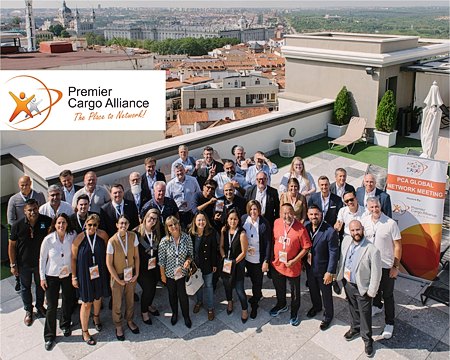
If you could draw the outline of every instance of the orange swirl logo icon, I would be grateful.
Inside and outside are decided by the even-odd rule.
[[[5,105],[5,113],[11,114],[9,118],[6,122],[6,125],[13,129],[20,130],[32,130],[37,128],[43,124],[49,117],[52,109],[62,98],[62,92],[56,89],[49,88],[38,78],[28,75],[19,75],[9,79],[6,83],[6,87],[9,95],[6,97],[9,99]]]

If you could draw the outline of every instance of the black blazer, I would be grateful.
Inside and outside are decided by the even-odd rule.
[[[392,218],[392,207],[391,202],[390,195],[385,192],[377,188],[376,187],[375,197],[377,197],[380,201],[381,209],[384,214],[391,218]],[[356,197],[359,205],[364,207],[365,188],[363,187],[359,187],[356,192]]]
[[[61,199],[62,201],[66,201],[65,196],[65,194],[63,190],[63,186],[61,184]],[[83,187],[84,186],[77,185],[73,185],[75,193]]]
[[[141,197],[144,197],[148,199],[147,201],[151,199],[152,198],[151,191],[149,188],[146,173],[144,173],[141,177],[141,189],[142,187]],[[164,174],[156,170],[156,181],[161,181],[166,182],[166,179]],[[142,203],[145,204],[145,203],[146,202]],[[134,203],[134,198],[133,201]]]
[[[348,191],[354,191],[355,193],[355,188],[351,185],[347,183],[346,183],[344,187],[344,193]],[[330,186],[330,192],[334,194],[337,194],[336,182],[333,182]]]
[[[334,230],[333,226],[325,222],[322,223],[313,239],[312,226],[308,221],[305,226],[311,238],[312,246],[310,250],[312,254],[312,258],[311,267],[305,260],[305,266],[312,271],[313,275],[322,277],[327,272],[332,274],[336,274],[337,265],[339,260],[340,253],[339,246],[339,241],[337,232]]]
[[[100,212],[100,228],[107,232],[108,236],[111,237],[117,232],[116,224],[118,216],[116,210],[113,205],[111,201],[102,206]],[[137,208],[134,201],[129,201],[124,199],[123,214],[127,216],[130,222],[129,228],[129,232],[130,231],[139,225],[139,218]]]
[[[270,186],[267,186],[266,195],[266,199],[265,212],[264,216],[269,223],[272,229],[275,220],[279,217],[280,203],[278,193],[276,189]],[[246,190],[245,197],[246,201],[255,200],[257,192],[257,185],[253,185]]]
[[[261,265],[265,260],[270,264],[271,257],[272,253],[272,229],[269,223],[263,216],[259,216],[259,229],[258,227],[259,239],[260,261]],[[246,221],[249,216],[248,214],[244,214],[241,219],[242,227]]]
[[[198,254],[195,250],[195,244],[196,236],[192,234],[190,235],[191,237],[194,250],[194,260],[196,264],[201,270],[204,275],[210,274],[213,270],[213,266],[217,268],[218,248],[218,234],[213,228],[210,235],[201,237],[199,249]]]
[[[146,197],[143,191],[141,191],[140,198],[140,202],[139,206],[137,206],[139,213],[142,209],[142,207],[151,199]],[[124,199],[130,201],[135,202],[135,200],[134,196],[131,191],[131,189],[130,189],[126,191],[124,195]]]
[[[341,198],[335,194],[330,193],[330,197],[328,209],[327,213],[323,216],[325,221],[332,226],[336,223],[337,217],[339,210],[343,207],[343,203]],[[308,207],[314,204],[315,205],[322,209],[321,192],[316,192],[309,197],[308,203]]]
[[[198,169],[194,170],[193,175],[195,177],[196,177],[200,187],[200,189],[203,189],[203,186],[208,177],[209,173],[209,171],[207,167],[203,168],[201,167]],[[213,160],[213,165],[217,166],[216,167],[215,173],[217,174],[224,171],[223,168],[223,164],[215,160]]]

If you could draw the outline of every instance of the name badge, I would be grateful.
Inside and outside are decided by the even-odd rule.
[[[344,278],[349,282],[350,282],[351,276],[351,270],[349,268],[345,267],[344,270]]]
[[[59,278],[64,278],[68,276],[69,276],[69,269],[68,265],[65,265],[61,267],[59,274]]]
[[[131,280],[133,276],[133,271],[132,267],[125,267],[124,270],[124,281],[127,282],[131,281]]]
[[[252,256],[256,255],[256,251],[255,247],[253,247],[249,246],[247,251],[248,253],[248,255]]]
[[[223,267],[222,271],[228,274],[231,274],[232,266],[232,260],[228,259],[224,259]]]
[[[279,251],[279,261],[282,263],[287,264],[288,259],[287,258],[287,252],[283,251]]]
[[[310,251],[307,256],[307,262],[311,267],[312,263],[312,254]]]
[[[183,272],[181,267],[179,265],[178,267],[174,269],[174,279],[177,280],[181,279],[183,276]]]
[[[89,267],[90,280],[93,280],[100,277],[99,272],[98,264],[93,266]]]
[[[156,266],[156,257],[153,257],[149,259],[148,262],[148,270],[154,269]]]

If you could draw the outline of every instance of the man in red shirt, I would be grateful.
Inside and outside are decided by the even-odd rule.
[[[308,232],[302,224],[294,218],[294,210],[291,204],[286,203],[281,206],[279,219],[275,220],[273,233],[274,245],[274,259],[272,262],[272,278],[276,292],[277,300],[276,306],[270,310],[270,315],[274,317],[288,310],[286,299],[286,280],[289,281],[291,288],[291,311],[290,324],[294,326],[298,326],[300,322],[298,318],[298,311],[300,307],[300,286],[301,260],[308,252],[312,245]]]

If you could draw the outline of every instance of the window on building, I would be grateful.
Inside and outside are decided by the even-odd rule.
[[[235,97],[235,107],[240,107],[241,105],[240,97]]]
[[[206,108],[206,98],[201,98],[201,102],[200,107],[202,108]]]
[[[271,93],[270,99],[273,100],[275,100],[275,93]]]
[[[224,100],[224,107],[226,108],[230,106],[229,102],[229,98],[227,97],[225,97]]]
[[[189,109],[193,109],[195,106],[195,99],[189,99]]]
[[[260,85],[260,80],[258,77],[255,82],[255,85]]]
[[[386,91],[388,90],[392,90],[394,94],[394,97],[397,98],[396,91],[397,93],[397,76],[395,76],[386,79]]]
[[[244,81],[241,82],[241,87],[245,87],[246,86],[246,82]]]
[[[218,108],[218,98],[213,98],[212,101],[212,108]]]

